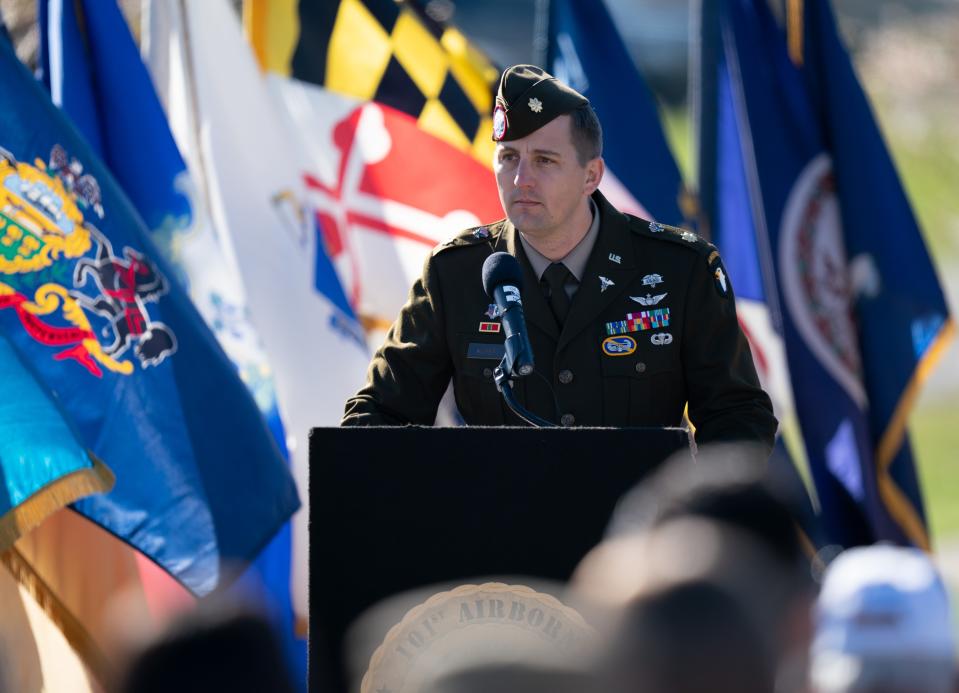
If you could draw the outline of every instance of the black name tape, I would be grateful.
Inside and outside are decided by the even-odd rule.
[[[467,358],[472,359],[480,359],[501,360],[505,354],[505,347],[503,343],[478,343],[472,342],[468,344]]]

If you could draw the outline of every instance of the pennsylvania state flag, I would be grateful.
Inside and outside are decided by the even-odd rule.
[[[198,595],[209,593],[241,562],[253,558],[299,505],[294,483],[254,401],[151,242],[142,222],[98,158],[16,58],[6,37],[0,41],[0,200],[0,332],[59,406],[81,443],[116,474],[114,490],[76,502],[75,509],[146,554]]]
[[[702,200],[714,241],[720,248],[743,303],[762,303],[768,310],[769,322],[783,346],[795,407],[821,512],[822,531],[830,542],[847,545],[885,540],[929,548],[930,542],[906,427],[907,418],[919,388],[954,329],[930,258],[891,159],[840,38],[827,0],[790,3],[790,37],[771,14],[766,0],[719,0],[703,4],[703,47],[700,122]]]
[[[244,0],[244,22],[261,65],[266,70],[324,87],[336,93],[389,106],[414,117],[420,128],[458,148],[470,152],[488,167],[493,153],[491,112],[499,70],[455,28],[432,20],[414,0],[295,0],[279,3],[268,0]]]
[[[115,481],[112,472],[83,448],[51,396],[37,381],[15,352],[7,339],[0,332],[0,555],[12,546],[14,542],[60,508],[87,495],[109,491]]]

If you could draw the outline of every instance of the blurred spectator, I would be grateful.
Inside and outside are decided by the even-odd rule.
[[[818,601],[816,631],[811,653],[811,678],[814,690],[820,693],[905,693],[909,692],[944,693],[954,690],[955,674],[955,644],[950,616],[950,606],[944,585],[930,558],[920,550],[886,545],[851,548],[840,555],[827,567]]]
[[[706,518],[690,516],[666,520],[646,530],[604,541],[581,562],[572,579],[572,600],[607,637],[605,649],[614,657],[601,670],[621,673],[624,680],[635,681],[641,672],[622,667],[633,657],[637,668],[648,653],[639,651],[653,638],[652,631],[665,619],[662,612],[673,613],[675,631],[662,634],[664,651],[652,658],[663,658],[662,669],[649,674],[653,679],[650,690],[669,690],[653,686],[666,669],[712,670],[711,679],[731,683],[739,673],[720,669],[727,668],[778,675],[782,654],[780,633],[789,617],[781,569],[765,548],[742,530]],[[691,673],[684,690],[722,690],[718,688],[696,688],[703,682]],[[727,644],[737,651],[714,658]],[[779,690],[801,690],[800,683]],[[683,585],[699,585],[703,587],[683,591]],[[765,679],[759,675],[755,683],[763,687]],[[694,615],[697,609],[704,610],[699,621]],[[714,640],[723,642],[722,646],[705,644]],[[689,606],[682,606],[682,599],[689,599]]]
[[[742,605],[719,586],[701,580],[677,584],[642,596],[628,607],[624,618],[610,639],[608,651],[598,665],[599,690],[609,693],[624,693],[638,691],[645,693],[772,693],[774,686],[773,666],[758,630]]]
[[[705,579],[726,589],[749,613],[775,663],[777,691],[805,691],[809,646],[812,636],[811,610],[814,598],[809,559],[804,554],[793,516],[781,493],[768,483],[766,466],[747,461],[755,457],[741,454],[738,446],[720,446],[699,450],[695,464],[682,460],[670,463],[625,496],[610,523],[609,538],[577,572],[580,593],[587,584],[613,580],[621,584],[618,589],[602,588],[629,598],[672,581]],[[598,567],[603,552],[619,556],[605,559],[610,568],[597,571],[607,575],[598,582],[586,576],[590,563]],[[650,570],[659,574],[651,582]]]
[[[277,637],[266,620],[252,612],[201,604],[198,608],[177,622],[166,634],[150,645],[133,660],[120,689],[121,693],[193,693],[207,693],[211,691],[293,693],[294,689],[286,669]]]

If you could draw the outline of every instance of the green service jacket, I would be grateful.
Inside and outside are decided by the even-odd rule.
[[[505,336],[481,284],[481,268],[492,252],[505,251],[517,257],[524,270],[523,305],[537,372],[513,383],[518,402],[539,416],[569,426],[680,426],[686,404],[699,443],[734,440],[758,441],[771,450],[777,425],[768,396],[760,388],[748,344],[738,324],[732,289],[716,249],[693,233],[619,213],[598,191],[594,195],[601,217],[599,234],[562,331],[558,328],[512,224],[505,220],[468,230],[434,249],[425,264],[423,274],[412,287],[409,299],[371,363],[366,386],[348,400],[342,425],[432,425],[443,394],[452,378],[456,403],[467,425],[524,425],[504,404],[491,376],[502,355]]]

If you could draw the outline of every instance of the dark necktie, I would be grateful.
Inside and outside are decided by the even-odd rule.
[[[565,285],[571,274],[567,267],[561,263],[551,263],[545,271],[542,280],[548,289],[548,302],[558,325],[562,327],[569,312],[571,301],[565,289]]]

